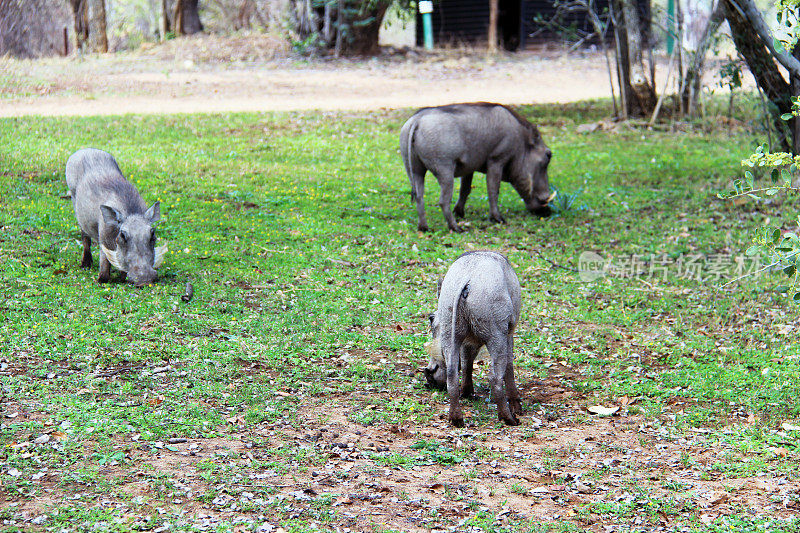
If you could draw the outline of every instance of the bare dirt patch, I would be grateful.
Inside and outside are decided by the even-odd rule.
[[[670,434],[659,420],[636,415],[623,406],[619,416],[600,418],[585,415],[585,399],[555,379],[522,383],[528,410],[519,427],[492,427],[476,421],[478,404],[488,401],[488,392],[479,388],[478,399],[465,403],[468,427],[460,431],[447,426],[446,405],[435,393],[417,392],[409,395],[440,415],[426,422],[356,424],[351,417],[375,398],[370,394],[327,395],[303,400],[298,420],[247,425],[241,417],[231,417],[219,437],[190,439],[172,443],[120,440],[112,449],[124,451],[125,461],[97,469],[92,483],[107,483],[115,489],[99,504],[123,508],[141,502],[135,514],[170,512],[184,517],[199,528],[213,528],[218,523],[254,522],[280,523],[280,517],[319,520],[323,508],[327,526],[363,531],[382,527],[402,531],[427,531],[449,527],[462,528],[479,513],[497,526],[523,521],[548,522],[564,519],[588,531],[605,532],[604,526],[616,524],[669,528],[678,525],[686,513],[696,513],[704,522],[745,509],[768,510],[775,519],[796,516],[798,484],[782,476],[725,476],[712,468],[729,450],[707,439],[704,430],[681,436]],[[37,482],[40,491],[37,499],[19,499],[8,493],[0,495],[6,505],[16,500],[13,515],[27,522],[80,494],[82,486],[62,481],[63,472],[51,471]],[[618,511],[603,513],[603,507]]]

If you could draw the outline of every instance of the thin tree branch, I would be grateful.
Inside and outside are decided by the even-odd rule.
[[[775,47],[774,42],[774,38],[763,17],[752,0],[728,0],[731,4],[742,16],[748,20],[767,48],[772,56],[776,58],[794,77],[800,76],[800,61],[785,50],[779,52]]]

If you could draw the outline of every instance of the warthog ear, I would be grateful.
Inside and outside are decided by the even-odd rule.
[[[100,246],[102,252],[106,257],[111,265],[119,270],[124,271],[124,269],[121,265],[118,259],[116,250],[111,250],[107,248],[101,243]]]
[[[528,134],[527,144],[531,147],[535,147],[537,143],[541,141],[541,134],[536,126],[531,125],[528,131],[529,135]]]
[[[154,251],[154,268],[159,268],[163,263],[165,255],[168,251],[168,247],[166,243],[164,245],[156,247]]]
[[[442,352],[440,343],[438,338],[434,338],[424,344],[424,348],[426,352],[429,356],[431,361],[433,361],[439,366],[446,368],[446,362],[444,356]]]
[[[101,205],[100,207],[101,213],[106,224],[119,224],[123,222],[124,218],[122,214],[116,209],[110,206],[106,205]]]
[[[144,218],[148,220],[152,223],[157,222],[160,218],[160,202],[156,201],[144,214]]]

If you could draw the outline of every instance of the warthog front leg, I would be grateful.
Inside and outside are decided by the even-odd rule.
[[[490,163],[487,169],[487,192],[490,208],[490,220],[494,222],[503,223],[506,222],[500,213],[498,204],[500,187],[502,175],[502,165],[495,163]]]
[[[108,259],[102,251],[100,253],[99,267],[99,271],[98,282],[103,283],[107,283],[110,279],[110,269],[111,265]]]
[[[83,251],[81,266],[83,268],[90,268],[92,265],[91,242],[91,238],[87,233],[81,232]]]

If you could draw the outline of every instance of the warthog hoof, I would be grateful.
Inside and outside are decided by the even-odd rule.
[[[464,427],[464,421],[463,417],[459,418],[450,418],[449,420],[451,424],[455,427],[461,428]]]
[[[499,419],[505,423],[507,425],[511,426],[515,426],[520,425],[520,423],[517,417],[512,414],[507,417],[503,417],[502,415],[499,415]]]

